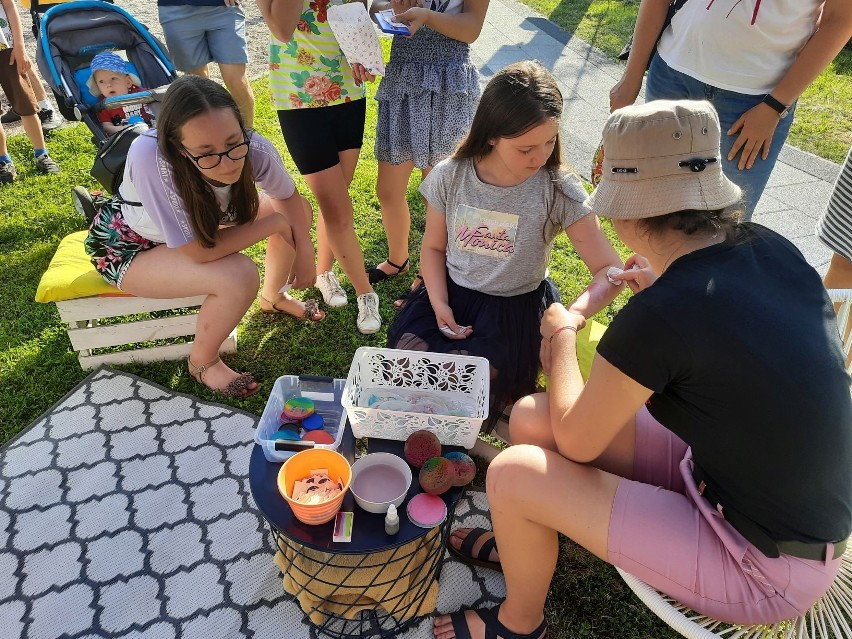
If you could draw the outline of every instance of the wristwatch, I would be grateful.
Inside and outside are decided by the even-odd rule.
[[[763,98],[762,102],[770,107],[778,113],[780,120],[788,116],[790,109],[790,105],[785,105],[779,101],[770,94],[766,94]]]

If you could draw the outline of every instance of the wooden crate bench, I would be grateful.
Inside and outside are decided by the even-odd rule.
[[[80,231],[67,236],[60,242],[47,270],[42,277],[36,293],[36,302],[55,302],[61,318],[66,325],[69,338],[83,369],[92,369],[104,363],[148,362],[162,360],[175,360],[188,357],[193,341],[146,347],[144,342],[194,336],[196,331],[197,309],[205,299],[204,295],[174,299],[151,299],[125,295],[104,281],[94,268],[85,252],[83,243],[88,232]],[[232,331],[220,348],[220,352],[228,353],[236,351],[236,332]],[[165,317],[139,319],[139,315],[164,310],[177,311]],[[129,346],[112,352],[93,354],[93,349]],[[102,325],[101,319],[122,317],[123,319]]]
[[[73,348],[78,354],[78,359],[83,370],[92,369],[104,363],[124,363],[182,359],[188,357],[193,341],[159,346],[140,346],[102,354],[92,354],[91,349],[129,345],[142,342],[195,335],[197,318],[195,310],[203,303],[205,296],[190,297],[175,299],[154,299],[124,296],[95,296],[55,302],[60,316],[68,326],[67,331]],[[106,318],[179,309],[181,313],[160,318],[130,320],[103,326],[99,320]],[[220,348],[221,353],[231,353],[236,351],[236,330],[232,332]]]

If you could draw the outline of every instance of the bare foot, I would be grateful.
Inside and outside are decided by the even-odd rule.
[[[462,544],[472,529],[470,528],[460,528],[452,531],[449,540],[450,545],[457,550],[460,550]],[[494,537],[494,532],[484,532],[475,543],[471,553],[472,557],[477,557],[480,550],[485,543]],[[489,554],[488,561],[495,563],[499,563],[499,555],[496,546]]]

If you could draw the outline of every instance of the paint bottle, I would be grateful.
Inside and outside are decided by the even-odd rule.
[[[397,512],[396,506],[394,504],[390,504],[385,519],[385,532],[389,535],[395,535],[399,533],[400,521]]]

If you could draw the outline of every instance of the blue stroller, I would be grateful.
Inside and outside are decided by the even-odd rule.
[[[53,91],[59,110],[66,119],[83,121],[92,133],[98,153],[91,173],[109,193],[116,193],[122,177],[124,162],[129,145],[148,126],[134,125],[112,135],[106,133],[97,117],[98,110],[156,102],[177,75],[164,45],[124,9],[102,0],[82,0],[53,5],[45,11],[44,3],[33,0],[31,10],[37,41],[37,64],[42,76]],[[88,91],[87,82],[91,74],[90,65],[92,58],[101,51],[114,51],[126,58],[132,70],[150,90],[123,96],[115,96],[101,102]],[[156,103],[150,109],[156,116]]]

